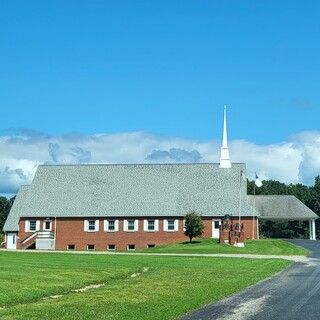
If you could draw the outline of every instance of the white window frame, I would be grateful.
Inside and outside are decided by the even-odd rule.
[[[25,223],[25,232],[35,232],[40,231],[40,220],[32,219],[28,220],[26,220]],[[36,230],[30,230],[30,223],[35,221],[36,222],[35,229]]]
[[[84,231],[87,232],[98,232],[99,230],[99,220],[87,219],[89,220],[84,220]],[[95,227],[94,225],[94,230],[89,230],[89,221],[94,221]]]
[[[52,221],[47,219],[48,220],[44,220],[43,223],[43,231],[52,231]],[[50,227],[48,230],[46,227],[46,223],[50,223]]]
[[[115,250],[116,250],[116,245],[114,244],[108,244],[107,249],[108,250],[112,250],[110,251]],[[114,246],[114,248],[110,248],[110,246]]]
[[[157,219],[145,219],[144,222],[144,231],[147,232],[155,232],[159,231],[159,220]],[[149,221],[154,221],[154,229],[149,229]]]
[[[138,230],[139,220],[137,219],[125,219],[124,221],[123,230],[126,232],[137,232]],[[129,230],[128,227],[129,221],[134,221],[134,228],[133,230]]]
[[[117,219],[108,219],[104,220],[104,231],[107,232],[115,232],[119,231],[119,220]],[[110,230],[109,225],[109,223],[110,221],[114,221],[114,230]]]
[[[179,231],[179,220],[177,219],[164,219],[164,226],[163,224],[164,231],[169,232],[175,232]],[[174,221],[174,228],[169,230],[168,220],[169,221]]]

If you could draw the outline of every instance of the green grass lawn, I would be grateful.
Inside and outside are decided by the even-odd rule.
[[[242,254],[251,254],[274,255],[307,255],[309,250],[295,246],[288,242],[276,239],[248,240],[245,241],[245,247],[243,248],[236,247],[225,244],[219,244],[217,239],[199,238],[190,243],[188,241],[170,244],[162,246],[146,249],[137,250],[136,252],[163,253],[191,253],[214,254]]]
[[[0,256],[0,307],[6,307],[0,310],[0,319],[175,319],[184,314],[211,302],[218,300],[257,282],[279,271],[289,265],[289,261],[278,259],[259,259],[195,257],[150,256],[128,255],[94,255],[55,253],[37,253],[9,252],[1,251]],[[97,289],[77,293],[72,290],[91,284],[105,283],[105,285]],[[64,295],[56,299],[42,299],[49,296],[60,294]],[[139,273],[135,278],[131,275]]]

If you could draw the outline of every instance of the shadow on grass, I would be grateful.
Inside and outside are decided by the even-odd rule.
[[[191,243],[188,239],[187,241],[181,242],[180,243],[180,244],[185,245],[191,244],[189,245],[195,244],[199,244],[205,242],[202,240],[192,240]],[[212,241],[212,243],[217,244],[215,243],[219,244],[219,240],[217,238],[216,242],[215,239],[211,239]]]
[[[196,240],[194,241],[189,242],[191,241],[187,241],[181,242],[181,244],[186,245],[190,244],[190,245],[194,244],[198,244],[202,242],[203,241]]]

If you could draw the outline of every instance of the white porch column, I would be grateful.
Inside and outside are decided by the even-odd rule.
[[[309,220],[309,239],[312,240],[312,232],[313,234],[312,229],[312,220]]]
[[[312,240],[316,240],[316,232],[315,219],[313,219],[312,222]]]
[[[316,240],[316,232],[315,219],[311,219],[313,220],[309,220],[309,239],[312,240]]]
[[[256,239],[259,240],[259,219],[257,215],[257,234],[256,232],[257,236]]]

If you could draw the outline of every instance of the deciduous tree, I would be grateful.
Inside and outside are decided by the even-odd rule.
[[[191,211],[185,215],[185,229],[184,234],[189,237],[191,243],[194,237],[198,237],[202,235],[205,227],[203,224],[200,214],[194,211]]]

